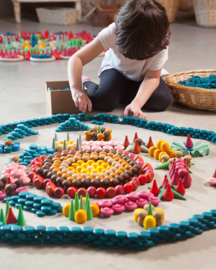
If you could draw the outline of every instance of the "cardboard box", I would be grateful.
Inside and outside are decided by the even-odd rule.
[[[72,99],[72,95],[70,90],[58,90],[56,89],[69,88],[69,82],[67,81],[49,81],[51,82],[46,82],[45,86],[46,96],[46,101],[49,108],[52,114],[57,114],[62,113],[60,114],[68,113],[73,114],[80,113],[79,108],[76,107]],[[51,88],[54,90],[49,90],[49,88]],[[86,91],[87,94],[87,90],[83,90]]]
[[[72,8],[58,8],[53,7],[49,8],[36,8],[36,10],[39,20],[40,23],[44,23],[57,24],[65,25],[74,24],[78,22],[79,12],[79,10]]]

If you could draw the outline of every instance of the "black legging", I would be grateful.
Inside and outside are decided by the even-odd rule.
[[[98,85],[94,83],[89,81],[84,83],[88,90],[88,95],[92,102],[93,108],[100,111],[105,112],[110,112],[114,110],[118,104],[129,105],[135,97],[142,81],[138,82],[134,81],[128,79],[115,69],[109,69],[102,72],[100,76],[100,84]],[[167,85],[161,77],[160,79],[160,83],[157,89],[153,93],[145,104],[142,109],[157,111],[163,111],[170,105],[171,101],[171,94],[169,89]]]

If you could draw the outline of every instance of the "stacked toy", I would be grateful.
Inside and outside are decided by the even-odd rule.
[[[140,226],[145,228],[147,230],[151,228],[154,228],[159,226],[162,225],[165,217],[164,212],[161,208],[156,208],[155,210],[154,205],[153,207],[150,201],[149,204],[145,205],[143,209],[141,208],[136,209],[134,212],[134,219]]]
[[[149,156],[154,157],[156,159],[158,159],[161,163],[162,161],[162,156],[164,155],[168,155],[170,159],[171,158],[175,157],[175,151],[171,150],[169,145],[168,143],[163,141],[164,140],[159,140],[158,142],[157,140],[156,146],[151,146],[149,149]]]
[[[70,137],[68,132],[67,135],[66,140],[64,140],[58,141],[57,133],[56,135],[55,133],[55,138],[53,138],[53,143],[52,147],[55,151],[60,152],[64,151],[65,150],[69,151],[73,149],[76,149],[81,143],[81,137],[80,135],[77,142],[77,144],[75,140],[70,140]]]
[[[190,137],[190,133],[189,135],[188,133],[187,138],[185,142],[178,141],[180,142],[175,143],[175,142],[172,144],[171,149],[177,151],[181,151],[183,152],[183,156],[186,156],[191,155],[192,157],[196,157],[209,155],[210,152],[209,147],[209,146],[203,143],[199,142],[195,142],[194,144]]]
[[[4,225],[12,224],[16,224],[20,226],[25,226],[26,223],[25,222],[24,215],[22,210],[22,206],[20,203],[18,209],[19,209],[18,216],[18,218],[16,218],[13,212],[11,207],[9,207],[9,203],[6,204],[6,208],[5,215],[2,208],[0,211],[0,222],[3,222]]]
[[[28,177],[26,173],[27,167],[23,165],[19,165],[18,163],[14,162],[13,163],[9,163],[9,164],[5,166],[2,172],[2,176],[7,177],[9,180],[10,178],[11,185],[17,179],[21,179],[22,183],[22,184],[26,185],[31,181]],[[14,156],[13,159],[17,160],[19,159],[15,158],[19,156]]]
[[[12,140],[7,139],[4,144],[0,144],[0,153],[7,153],[16,152],[20,150],[20,143],[18,142],[12,142]]]
[[[74,117],[70,117],[69,119],[60,125],[59,126],[56,130],[56,132],[67,131],[74,131],[85,130],[89,130],[90,128],[89,126],[81,122],[75,118]]]
[[[7,136],[8,137],[4,139],[7,140],[15,140],[19,139],[24,138],[27,136],[37,135],[39,132],[32,129],[23,124],[18,124],[15,129],[11,132],[11,134]]]
[[[82,145],[81,150],[85,151],[90,150],[94,152],[95,151],[113,150],[117,150],[121,149],[124,150],[124,147],[122,142],[116,141],[83,141],[83,147]]]
[[[23,191],[18,194],[14,196],[11,196],[4,198],[4,202],[9,203],[11,207],[12,206],[13,206],[17,208],[21,207],[18,205],[22,205],[24,211],[29,211],[33,213],[34,213],[39,217],[43,217],[47,215],[54,215],[58,213],[62,212],[62,208],[61,204],[53,201],[44,197],[38,196],[34,194],[24,191]]]
[[[211,186],[215,186],[216,184],[216,169],[214,173],[212,176],[212,177],[209,178],[205,181]]]
[[[100,127],[100,126],[98,127],[93,127],[93,128],[89,130],[84,133],[85,135],[85,141],[98,141],[96,140],[101,141],[107,141],[111,140],[112,136],[111,137],[112,130],[110,129],[105,129],[104,127]]]
[[[70,220],[80,224],[84,223],[88,220],[92,220],[93,219],[93,215],[92,211],[89,196],[87,192],[86,194],[85,203],[82,196],[80,196],[80,200],[79,201],[78,193],[76,193],[74,201],[72,198],[70,205],[69,203],[64,206],[62,211],[63,215],[65,215]],[[96,212],[95,210],[94,214]]]
[[[126,196],[122,195],[115,196],[112,200],[103,200],[99,202],[94,202],[99,206],[100,210],[100,214],[104,217],[109,217],[113,214],[115,213],[119,214],[126,210],[127,211],[132,211],[137,208],[144,207],[150,202],[154,205],[157,206],[161,201],[160,199],[156,197],[151,193],[143,191],[141,191],[136,194],[134,193],[127,194]]]
[[[130,143],[128,139],[128,136],[125,136],[125,139],[123,145],[124,146],[126,151],[131,152],[135,154],[139,154],[141,152],[148,153],[148,149],[142,139],[138,137],[138,136],[136,132],[133,140],[131,143]]]
[[[166,175],[165,176],[162,185],[158,187],[156,180],[153,181],[153,184],[151,188],[150,187],[150,192],[155,196],[156,196],[161,199],[163,199],[166,201],[172,201],[174,198],[182,200],[186,200],[186,198],[182,196],[185,194],[185,188],[183,184],[182,179],[178,179],[178,184],[176,185],[171,185]]]

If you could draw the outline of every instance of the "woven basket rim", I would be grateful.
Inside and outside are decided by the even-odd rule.
[[[216,69],[207,69],[205,70],[194,70],[186,71],[176,72],[172,74],[171,74],[166,78],[166,82],[168,85],[173,87],[178,86],[178,87],[186,90],[186,89],[190,91],[191,90],[195,89],[205,93],[207,92],[216,94],[216,89],[210,89],[197,87],[185,86],[182,85],[171,81],[172,77],[183,74],[185,74],[197,72],[207,73],[208,72],[215,72],[216,74]]]

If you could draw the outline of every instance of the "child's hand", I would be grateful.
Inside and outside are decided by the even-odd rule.
[[[137,102],[133,102],[131,103],[126,107],[124,112],[124,116],[126,116],[130,113],[128,112],[132,112],[134,115],[132,116],[139,118],[146,119],[147,115],[146,117],[146,114],[143,113],[140,108],[138,103]]]
[[[85,94],[83,90],[77,90],[73,89],[72,92],[72,96],[76,107],[79,107],[79,110],[83,112],[84,114],[87,110],[87,106],[88,107],[88,111],[91,111],[92,109],[92,103],[88,96]]]

